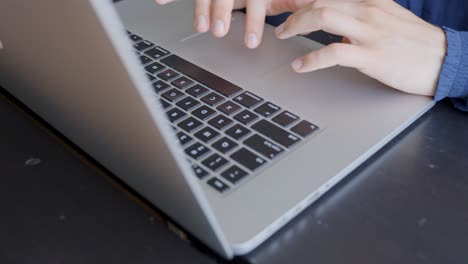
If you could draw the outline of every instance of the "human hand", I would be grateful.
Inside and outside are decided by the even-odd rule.
[[[408,93],[433,96],[436,90],[440,73],[446,52],[446,40],[444,31],[424,21],[391,0],[315,0],[299,10],[288,18],[286,22],[279,26],[276,30],[277,35],[281,40],[300,34],[322,30],[345,37],[343,43],[335,43],[297,59],[291,64],[295,71],[301,73],[313,71],[338,65],[355,68],[389,86]]]
[[[266,15],[274,15],[290,11],[295,11],[314,0],[186,0],[189,1],[195,1],[195,29],[199,32],[206,32],[211,30],[214,36],[219,37],[223,37],[228,33],[231,19],[232,10],[246,8],[246,25],[244,41],[246,46],[253,49],[259,46],[262,38],[265,19]],[[159,4],[167,4],[175,0],[154,0]]]

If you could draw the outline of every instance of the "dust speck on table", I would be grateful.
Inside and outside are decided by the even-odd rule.
[[[31,157],[27,159],[26,158],[25,165],[25,166],[29,167],[33,167],[38,165],[41,164],[42,160],[40,158],[36,157]]]

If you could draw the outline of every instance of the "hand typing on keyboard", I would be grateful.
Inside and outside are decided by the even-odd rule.
[[[246,25],[244,41],[246,46],[251,49],[258,47],[261,41],[263,33],[263,29],[266,15],[274,15],[290,11],[293,12],[315,0],[194,0],[196,4],[195,7],[195,29],[199,32],[206,32],[211,30],[214,36],[219,37],[225,36],[229,30],[231,18],[231,13],[233,10],[246,8],[247,12],[246,21]],[[154,0],[159,4],[167,4],[175,0]]]

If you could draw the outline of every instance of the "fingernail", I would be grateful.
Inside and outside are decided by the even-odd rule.
[[[292,62],[292,67],[295,71],[299,72],[303,66],[303,61],[300,59],[298,59]]]
[[[249,33],[247,36],[246,45],[247,43],[248,48],[254,48],[256,47],[258,43],[258,39],[256,34],[254,33]]]
[[[196,27],[198,31],[203,31],[207,30],[207,20],[206,16],[198,16],[197,20],[196,21]]]
[[[284,33],[284,28],[285,28],[284,24],[282,24],[278,26],[275,30],[276,35],[280,38],[281,38],[283,31]]]
[[[213,25],[213,33],[218,36],[222,36],[224,34],[225,28],[223,21],[219,20],[216,20]]]

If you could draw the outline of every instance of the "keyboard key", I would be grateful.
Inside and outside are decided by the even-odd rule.
[[[149,62],[153,62],[152,61],[149,57],[142,55],[139,57],[141,63],[144,65],[148,64]]]
[[[182,146],[183,146],[189,143],[194,139],[183,132],[181,131],[176,134],[179,141]]]
[[[187,93],[197,98],[198,98],[205,94],[209,91],[208,89],[198,84],[197,84],[186,90]]]
[[[154,76],[147,73],[147,77],[150,81],[151,82],[155,80],[156,80],[156,76],[155,78]]]
[[[312,134],[314,131],[318,130],[318,127],[311,123],[305,120],[303,120],[293,127],[291,129],[293,132],[303,137],[306,137]]]
[[[235,113],[241,109],[241,107],[235,103],[230,101],[226,102],[217,107],[217,109],[224,113],[228,115],[231,115]]]
[[[161,104],[163,108],[164,109],[168,109],[171,105],[170,103],[163,99],[160,99]]]
[[[241,125],[237,124],[235,125],[227,130],[226,129],[226,134],[230,136],[236,140],[240,140],[241,139],[247,135],[251,133],[251,131]]]
[[[255,109],[254,111],[259,114],[267,118],[279,111],[281,108],[269,102],[267,102],[263,104]]]
[[[229,189],[229,186],[223,182],[216,178],[213,178],[208,181],[207,180],[207,185],[208,184],[216,190],[221,193],[225,192],[226,191]]]
[[[209,127],[206,127],[195,133],[195,137],[196,137],[202,141],[202,142],[207,143],[213,140],[219,136],[220,134],[216,131]]]
[[[137,42],[142,40],[142,38],[137,35],[133,34],[128,37],[134,42]]]
[[[205,120],[214,115],[216,112],[210,108],[204,105],[198,108],[193,111],[192,110],[192,115],[193,115],[201,120]]]
[[[146,40],[142,40],[144,41],[139,42],[135,44],[134,43],[134,48],[139,51],[142,51],[147,49],[153,46],[154,46],[154,44]]]
[[[208,174],[208,172],[199,166],[195,164],[191,166],[193,167],[192,168],[196,176],[200,179],[201,179],[205,178]]]
[[[169,81],[173,79],[178,77],[180,75],[174,71],[170,69],[168,69],[162,72],[157,75],[158,77],[165,81]]]
[[[160,80],[157,81],[153,83],[153,87],[156,93],[158,93],[158,94],[168,89],[169,87],[170,89],[170,85]]]
[[[217,171],[228,163],[228,161],[224,158],[217,154],[213,154],[202,162],[203,166],[204,165],[211,170],[215,172]]]
[[[258,117],[259,116],[247,110],[245,110],[234,116],[235,119],[245,125],[247,125],[251,123],[257,119]]]
[[[245,171],[234,165],[227,170],[222,173],[221,176],[225,179],[232,183],[232,184],[236,184],[237,183],[248,175]]]
[[[153,63],[145,67],[145,70],[151,74],[154,74],[166,68],[166,67],[156,62]]]
[[[191,109],[192,109],[198,105],[202,104],[201,103],[195,99],[189,96],[183,99],[178,102],[177,101],[177,106],[178,106],[186,111],[188,111]]]
[[[194,82],[191,80],[183,76],[182,76],[172,82],[171,84],[178,88],[183,89],[185,89],[192,85]]]
[[[186,131],[190,133],[191,132],[195,130],[203,124],[194,118],[192,117],[190,117],[186,119],[178,124],[179,127]]]
[[[230,156],[231,158],[252,171],[254,171],[265,164],[266,162],[267,161],[248,150],[244,148],[242,148],[234,153]]]
[[[238,144],[231,140],[226,137],[224,137],[213,144],[212,147],[224,154],[225,154],[232,150],[238,146]]]
[[[161,60],[161,62],[191,78],[204,85],[228,97],[232,96],[243,90],[241,88],[195,65],[175,55],[171,55]]]
[[[233,100],[248,108],[251,108],[257,105],[263,101],[263,99],[249,92],[245,92],[235,97]]]
[[[283,146],[288,148],[292,146],[300,141],[299,137],[296,136],[271,123],[270,122],[265,120],[261,120],[253,125],[252,128],[265,136],[270,139],[271,139],[276,142]]]
[[[276,157],[280,154],[284,152],[284,150],[280,147],[274,143],[258,135],[254,135],[245,140],[244,143],[245,145],[253,149],[266,157],[270,159],[274,159]]]
[[[229,125],[233,122],[232,120],[222,115],[218,115],[218,116],[210,120],[208,123],[219,130],[221,130],[228,126]]]
[[[185,149],[186,154],[193,158],[193,159],[197,160],[199,159],[208,153],[211,152],[207,147],[197,142],[198,143],[196,143]]]
[[[177,108],[173,108],[166,113],[169,119],[169,121],[173,123],[179,120],[187,115],[186,113],[181,110]]]
[[[211,106],[213,106],[225,100],[221,95],[212,92],[212,93],[209,94],[203,97],[201,100]]]
[[[167,51],[164,51],[158,48],[152,48],[146,51],[145,50],[145,54],[154,59],[158,59],[168,54]]]
[[[185,96],[184,93],[174,88],[162,94],[162,97],[166,99],[171,102],[173,102]]]
[[[273,118],[272,121],[284,127],[286,127],[299,120],[299,117],[287,111],[284,111]]]

